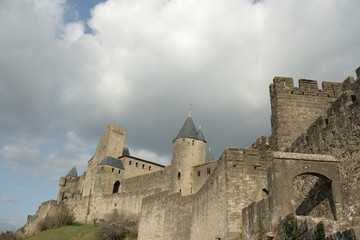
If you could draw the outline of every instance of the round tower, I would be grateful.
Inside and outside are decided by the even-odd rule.
[[[203,134],[201,129],[197,130],[195,126],[191,117],[189,116],[186,120],[180,131],[176,137],[173,141],[173,152],[171,165],[172,171],[171,188],[172,192],[181,192],[182,195],[187,195],[192,194],[193,171],[193,167],[201,164],[205,163],[206,142]]]

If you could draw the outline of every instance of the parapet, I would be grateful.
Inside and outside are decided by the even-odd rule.
[[[318,84],[316,80],[304,79],[299,79],[298,82],[299,87],[294,87],[294,83],[293,78],[285,77],[279,77],[277,76],[273,78],[273,84],[270,85],[270,90],[272,94],[274,91],[279,92],[300,95],[310,95],[322,97],[339,97],[341,93],[341,83],[337,82],[322,82],[322,89],[318,89]]]

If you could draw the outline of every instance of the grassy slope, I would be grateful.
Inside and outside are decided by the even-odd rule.
[[[59,240],[96,240],[95,234],[96,228],[92,225],[78,225],[74,224],[76,225],[67,226],[59,228],[51,229],[41,232],[30,237],[26,238],[26,240]]]
[[[74,224],[74,225],[57,228],[47,230],[34,235],[25,239],[26,240],[96,240],[95,234],[96,230],[96,228],[92,225],[86,225]],[[129,237],[125,239],[128,240],[135,240],[138,238],[134,237]]]

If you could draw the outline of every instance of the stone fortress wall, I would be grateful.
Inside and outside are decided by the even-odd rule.
[[[360,237],[356,226],[360,226],[360,190],[357,182],[360,178],[358,158],[359,160],[360,92],[360,68],[357,68],[357,81],[350,77],[341,83],[323,82],[322,89],[318,89],[316,80],[299,79],[299,87],[294,87],[293,78],[275,77],[270,87],[272,136],[261,136],[250,148],[227,148],[218,160],[205,163],[206,141],[200,129],[196,131],[190,115],[173,143],[172,165],[166,167],[149,161],[137,158],[123,152],[126,130],[120,127],[109,125],[99,143],[93,158],[88,163],[88,169],[81,177],[69,175],[60,179],[58,203],[51,202],[44,203],[34,217],[30,217],[25,229],[28,234],[32,234],[37,222],[56,208],[56,204],[61,203],[66,204],[74,213],[78,222],[89,223],[100,220],[115,210],[127,218],[135,220],[138,224],[137,231],[140,239],[225,239],[229,240],[242,239],[257,239],[260,231],[270,239],[280,236],[278,224],[285,215],[293,212],[301,224],[302,238],[307,239],[315,239],[316,223],[323,221],[330,239],[339,239],[332,233],[338,230],[340,235],[349,234]],[[100,164],[106,157],[110,157],[104,166]],[[349,232],[346,228],[354,229]]]

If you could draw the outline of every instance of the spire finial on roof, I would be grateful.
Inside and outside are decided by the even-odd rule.
[[[189,115],[187,116],[191,117],[191,105],[190,103],[189,110]]]

